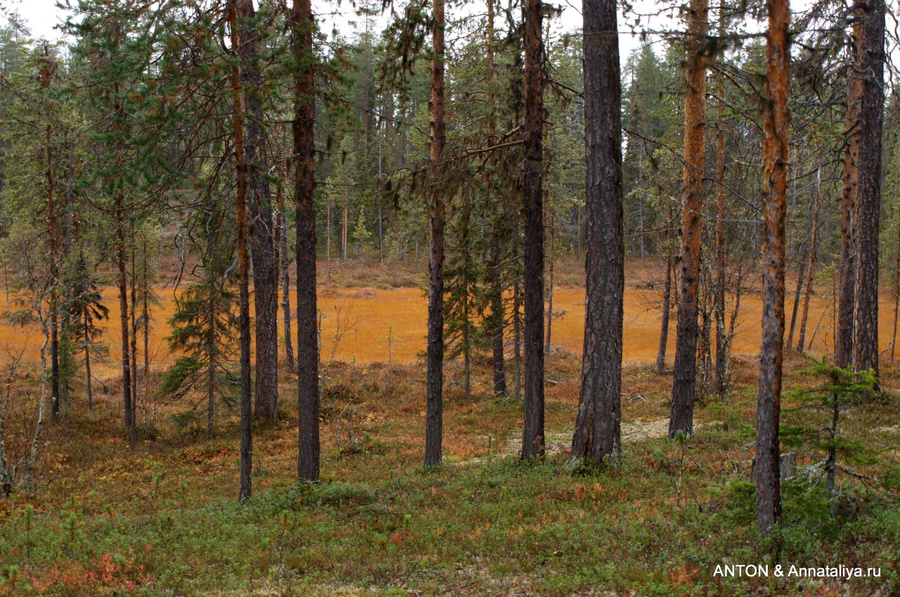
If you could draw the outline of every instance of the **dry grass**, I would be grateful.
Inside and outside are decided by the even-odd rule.
[[[412,364],[426,347],[427,297],[419,285],[425,278],[408,264],[398,267],[351,263],[334,270],[331,287],[327,287],[324,275],[320,272],[318,303],[322,321],[322,359],[367,364],[388,361],[387,328],[392,327],[392,359],[395,364]],[[623,362],[634,365],[654,362],[657,354],[660,330],[663,265],[655,260],[629,260],[626,282]],[[583,344],[584,306],[583,268],[572,259],[558,264],[556,279],[562,284],[554,289],[554,312],[560,314],[553,320],[552,345],[579,354]],[[753,362],[760,341],[761,303],[752,288],[743,295],[733,350],[734,357]],[[172,287],[160,286],[157,290],[161,300],[153,309],[153,328],[150,344],[151,362],[154,369],[166,368],[173,358],[165,340],[169,332],[168,322],[174,313],[175,297]],[[121,339],[118,296],[115,288],[107,287],[103,292],[105,303],[111,310],[104,339],[110,346],[109,361],[94,366],[97,379],[104,384],[115,384],[119,373],[117,362],[121,354]],[[0,346],[8,350],[26,349],[26,358],[37,363],[41,338],[38,326],[14,327],[4,320],[0,324]],[[830,306],[812,343],[811,355],[830,354],[833,343],[833,310]],[[880,342],[882,350],[890,347],[892,328],[892,302],[885,297],[881,302]],[[807,335],[808,344],[827,302],[814,295],[811,302]],[[676,316],[673,309],[668,344],[668,356],[670,363],[674,349]],[[790,296],[785,307],[789,317],[794,298]],[[357,285],[368,279],[374,283],[363,287]],[[297,305],[292,292],[292,305]]]

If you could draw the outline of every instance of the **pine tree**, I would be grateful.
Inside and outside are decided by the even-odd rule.
[[[211,438],[216,434],[214,425],[217,401],[223,400],[229,405],[234,403],[235,374],[227,367],[233,357],[236,334],[239,328],[239,317],[235,314],[238,296],[219,270],[207,267],[204,271],[204,279],[200,283],[190,286],[177,299],[175,313],[169,323],[173,331],[167,339],[171,348],[184,352],[186,356],[177,358],[164,377],[158,391],[164,398],[173,399],[195,392],[205,392],[207,404],[206,433]]]
[[[580,399],[571,453],[574,460],[589,460],[595,464],[617,456],[621,450],[621,376],[624,303],[624,250],[621,133],[621,87],[617,36],[609,33],[617,31],[616,4],[613,0],[585,1],[584,22],[584,70],[587,239],[585,330]]]
[[[790,90],[788,30],[790,25],[790,12],[788,0],[771,0],[768,4],[768,24],[766,82],[767,107],[765,111],[765,237],[763,285],[762,345],[760,351],[760,370],[757,417],[756,461],[757,514],[757,531],[768,536],[781,519],[780,470],[780,443],[779,434],[784,327],[785,223],[787,182],[789,118],[788,101]]]
[[[93,409],[93,397],[91,363],[92,353],[94,358],[106,356],[109,348],[99,340],[105,330],[96,324],[109,317],[109,309],[103,305],[100,289],[100,278],[92,273],[83,250],[78,254],[64,281],[65,285],[69,290],[69,297],[64,306],[70,318],[68,331],[74,343],[75,353],[82,352],[85,369],[88,407]]]

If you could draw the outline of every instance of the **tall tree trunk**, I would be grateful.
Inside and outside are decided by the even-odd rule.
[[[502,224],[496,200],[491,200],[491,232],[489,262],[489,270],[491,278],[489,299],[491,312],[490,316],[492,340],[493,390],[494,396],[503,396],[507,394],[504,351],[504,318],[503,288],[501,278],[501,237]],[[494,106],[496,101],[494,90],[494,34],[495,0],[487,0],[488,20],[487,43],[487,98],[489,106]],[[493,117],[489,122],[490,133],[495,135],[496,129]]]
[[[127,288],[126,235],[124,217],[124,198],[121,193],[117,193],[115,200],[117,247],[116,261],[117,271],[117,282],[120,304],[120,319],[122,342],[122,356],[123,388],[126,430],[128,430],[130,447],[133,453],[136,449],[136,443],[135,406],[132,400],[131,358],[129,336],[129,310]]]
[[[900,315],[900,214],[894,214],[897,221],[895,225],[897,237],[895,240],[894,251],[895,255],[894,272],[894,299],[895,303],[894,308],[893,329],[890,358],[892,363],[894,361],[898,326],[898,315]]]
[[[515,397],[519,399],[522,395],[522,349],[521,290],[519,277],[518,256],[518,248],[516,242],[513,251],[516,256],[516,269],[513,287],[513,339],[514,379]]]
[[[341,241],[342,261],[346,263],[348,256],[348,233],[349,211],[350,196],[349,195],[349,174],[345,169],[345,193],[342,217],[342,236]]]
[[[252,410],[250,353],[251,349],[251,338],[249,304],[249,281],[250,271],[248,238],[249,232],[247,208],[247,166],[245,161],[244,132],[244,96],[239,66],[236,62],[232,69],[231,78],[233,97],[233,134],[236,186],[236,198],[239,275],[240,374],[241,383],[240,396],[240,477],[239,500],[244,501],[252,496],[252,441],[251,426]],[[242,42],[239,30],[238,0],[229,0],[228,5],[232,51],[236,53]]]
[[[209,322],[208,333],[206,341],[209,349],[209,361],[207,365],[207,438],[214,438],[215,401],[216,373],[216,368],[217,364],[216,359],[217,352],[216,347],[216,335],[218,331],[216,328],[215,302],[211,296],[208,301],[208,312]]]
[[[286,364],[289,371],[295,370],[291,320],[290,289],[290,267],[288,255],[288,236],[287,223],[284,212],[284,199],[283,186],[279,185],[277,191],[277,218],[276,225],[278,232],[278,242],[280,246],[280,259],[282,282],[282,305]]]
[[[856,293],[856,235],[857,201],[859,186],[859,134],[860,102],[863,88],[862,75],[858,72],[859,56],[859,46],[861,42],[861,24],[854,24],[849,60],[849,84],[844,135],[845,139],[842,157],[843,174],[841,236],[841,252],[839,285],[838,318],[835,335],[835,364],[840,367],[845,367],[851,364],[854,338],[854,316]]]
[[[673,210],[670,204],[667,211],[667,216],[665,232],[666,272],[662,302],[661,325],[660,338],[656,362],[657,371],[661,374],[665,371],[665,362],[670,321],[671,301],[672,280],[674,273],[674,268],[671,241],[671,222],[673,218]]]
[[[551,220],[548,226],[549,240],[549,245],[548,250],[549,254],[548,265],[548,272],[546,322],[546,332],[544,352],[546,358],[550,355],[551,347],[553,312],[554,274],[554,234],[552,218],[547,218]]]
[[[90,315],[87,309],[85,309],[84,324],[85,360],[86,385],[88,401],[88,407],[91,411],[93,407],[92,375],[91,373],[90,350],[90,339],[91,319]]]
[[[802,262],[800,266],[798,273],[790,326],[786,346],[789,351],[792,347],[796,320],[798,313],[802,289],[806,271],[806,262]]]
[[[540,0],[525,0],[523,7],[525,58],[525,114],[524,231],[524,421],[522,459],[543,457],[545,447],[544,414],[544,356],[543,352],[544,302],[543,192],[542,188],[543,152],[543,85],[542,4]]]
[[[49,267],[49,294],[51,360],[51,418],[54,423],[59,423],[60,401],[59,367],[58,316],[58,291],[57,236],[56,209],[54,197],[52,136],[52,125],[48,122],[45,128],[46,181],[47,187],[46,216],[48,229]],[[49,94],[49,90],[56,67],[50,54],[49,47],[45,42],[40,71],[41,86],[45,96]]]
[[[270,187],[267,177],[269,165],[263,126],[265,119],[262,103],[264,93],[258,55],[260,43],[255,11],[252,0],[237,0],[241,45],[238,49],[241,73],[241,85],[245,96],[247,116],[245,150],[249,196],[249,208],[255,312],[256,392],[254,418],[272,423],[277,422],[278,384],[278,284],[279,272],[273,223]]]
[[[143,371],[144,386],[143,399],[146,405],[149,395],[150,375],[149,368],[150,364],[149,353],[150,309],[149,310],[150,292],[150,280],[147,239],[145,235],[143,243],[143,253],[142,257],[143,261],[142,282],[142,316],[143,338],[143,346],[144,350],[143,355],[144,364]]]
[[[689,435],[693,434],[693,410],[695,397],[700,260],[702,229],[703,175],[706,119],[706,56],[704,50],[708,28],[708,0],[691,0],[689,12],[689,37],[686,74],[687,86],[685,103],[684,190],[682,213],[682,244],[681,277],[671,410],[668,434],[671,438],[680,430]]]
[[[879,366],[878,322],[879,226],[881,203],[882,130],[884,103],[883,75],[885,58],[885,0],[867,0],[862,30],[862,45],[859,53],[863,80],[860,104],[859,182],[858,201],[858,250],[857,293],[855,317],[854,366],[856,370],[874,369],[877,378]]]
[[[501,252],[499,238],[496,232],[492,231],[490,254],[490,271],[492,275],[490,289],[492,348],[493,378],[493,390],[494,396],[503,396],[507,394],[507,389],[505,369],[504,344],[504,322],[505,316],[504,312],[502,284],[500,277],[500,258]],[[494,226],[495,228],[499,223],[495,217]]]
[[[443,199],[438,189],[439,181],[433,180],[430,214],[431,247],[429,265],[429,284],[426,401],[425,450],[424,466],[437,466],[442,463],[443,371],[444,344],[443,327],[444,261],[445,257],[444,238],[445,215]],[[437,168],[442,160],[445,142],[444,76],[445,67],[444,54],[445,50],[444,31],[445,22],[444,11],[444,0],[432,0],[433,16],[432,39],[431,102],[431,145],[430,156],[433,167]]]
[[[757,420],[756,465],[757,509],[757,531],[768,536],[781,517],[780,474],[780,448],[779,431],[784,325],[785,215],[787,185],[789,118],[788,101],[790,89],[788,31],[790,20],[789,0],[767,0],[769,30],[766,49],[767,63],[767,103],[764,126],[765,192],[765,243],[764,254],[762,334]]]
[[[130,337],[131,345],[131,375],[132,403],[134,411],[134,415],[136,420],[138,408],[138,389],[139,385],[138,368],[137,338],[138,334],[137,321],[137,285],[136,252],[137,235],[134,225],[132,225],[131,266],[131,276],[130,281],[131,303],[130,321],[131,329]]]
[[[56,243],[57,237],[54,195],[53,191],[51,127],[48,123],[46,130],[46,145],[47,167],[46,173],[47,187],[47,220],[48,224],[50,272],[50,295],[49,299],[51,347],[51,388],[52,392],[51,407],[51,418],[54,423],[59,423],[61,393],[60,392],[59,337],[58,290],[59,286]]]
[[[725,158],[724,109],[723,99],[719,98],[716,105],[717,121],[716,150],[716,191],[717,201],[716,234],[716,275],[714,305],[714,311],[716,327],[715,362],[715,379],[714,384],[716,393],[724,395],[728,382],[727,376],[728,342],[725,320],[726,266],[725,229],[726,210],[725,197]],[[723,93],[723,84],[719,93]]]
[[[296,211],[295,221],[297,238],[296,257],[297,312],[297,355],[299,419],[298,479],[306,481],[317,481],[320,473],[319,402],[319,388],[318,373],[319,357],[316,315],[316,265],[314,139],[315,109],[315,95],[313,38],[314,20],[310,0],[294,0],[291,18],[294,43],[293,53],[298,66],[296,73],[294,97],[293,143],[296,168],[294,200]]]
[[[615,458],[621,450],[621,379],[624,287],[624,241],[621,136],[621,89],[616,7],[616,0],[585,0],[583,16],[587,238],[585,332],[579,406],[571,452],[573,459],[589,459],[599,465],[605,457]]]
[[[805,351],[805,340],[811,294],[814,282],[814,277],[816,266],[816,262],[818,218],[820,195],[820,189],[817,183],[812,214],[812,220],[810,232],[810,247],[808,261],[808,274],[802,309],[800,329],[798,339],[798,349],[802,355]]]

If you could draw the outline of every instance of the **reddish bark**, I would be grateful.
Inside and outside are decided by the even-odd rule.
[[[706,118],[706,57],[703,49],[708,29],[708,0],[691,0],[689,12],[689,36],[686,73],[687,85],[685,105],[684,186],[682,217],[682,238],[681,279],[671,409],[668,435],[672,437],[680,430],[691,436],[693,432],[693,410],[695,398],[699,291],[703,196],[703,176]]]
[[[247,169],[245,159],[244,134],[244,97],[239,65],[235,63],[232,69],[231,78],[233,97],[233,136],[236,184],[236,200],[239,274],[240,381],[240,434],[241,438],[240,455],[240,478],[239,499],[242,501],[252,496],[252,446],[251,423],[252,412],[250,346],[249,281],[250,270],[248,240],[247,193]],[[236,52],[241,45],[241,38],[238,27],[238,15],[237,0],[229,0],[228,8],[232,51]]]
[[[760,354],[760,374],[758,396],[756,458],[757,516],[757,531],[768,536],[781,517],[780,474],[780,445],[779,430],[784,328],[785,227],[788,157],[789,112],[787,103],[790,89],[788,32],[790,13],[788,0],[767,0],[769,30],[766,48],[767,66],[767,98],[764,127],[765,135],[763,144],[765,171],[765,234],[763,288],[762,340]]]

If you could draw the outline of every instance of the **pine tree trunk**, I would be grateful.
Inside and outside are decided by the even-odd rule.
[[[856,293],[856,235],[857,201],[859,189],[859,142],[860,102],[863,88],[862,76],[857,70],[859,66],[859,45],[861,41],[861,25],[855,24],[853,32],[853,40],[850,47],[849,66],[849,85],[844,135],[845,139],[842,158],[843,174],[841,234],[841,252],[839,285],[838,318],[835,335],[835,366],[845,367],[851,364],[854,338],[854,316]]]
[[[251,384],[251,329],[249,309],[249,282],[250,270],[248,241],[249,231],[247,208],[247,166],[245,161],[244,132],[244,95],[240,73],[240,68],[236,62],[232,69],[231,78],[233,97],[233,136],[236,184],[236,200],[239,273],[240,376],[241,381],[240,398],[240,477],[239,500],[243,501],[250,498],[252,493],[252,438],[251,429],[252,407]],[[231,35],[231,48],[235,53],[241,46],[242,40],[239,32],[237,0],[229,0],[228,6]]]
[[[300,66],[296,73],[294,99],[293,143],[296,162],[295,194],[297,246],[296,251],[297,319],[297,364],[299,395],[299,439],[298,478],[303,481],[317,481],[320,473],[319,400],[318,366],[319,362],[316,297],[315,173],[314,154],[315,94],[313,39],[314,19],[310,0],[294,0],[291,25],[294,39],[294,58]]]
[[[621,377],[624,300],[624,242],[621,134],[621,89],[616,7],[615,0],[584,0],[583,12],[587,240],[585,329],[580,397],[571,454],[573,460],[589,459],[596,464],[602,463],[605,457],[615,458],[621,451]]]
[[[696,387],[696,347],[698,328],[698,309],[703,198],[703,176],[705,137],[706,54],[701,50],[706,42],[708,7],[707,0],[692,0],[689,12],[689,42],[686,73],[687,89],[685,102],[684,193],[682,213],[682,245],[681,276],[671,409],[668,435],[673,438],[679,429],[689,435],[693,434],[693,412]]]
[[[788,100],[790,92],[788,31],[790,20],[789,0],[768,0],[769,28],[766,51],[767,61],[767,79],[766,88],[768,99],[764,122],[765,198],[765,243],[764,253],[762,334],[757,420],[756,465],[757,509],[757,529],[760,534],[768,536],[781,518],[780,473],[780,447],[779,432],[784,326],[785,217],[787,183],[789,119]]]
[[[884,107],[885,9],[884,0],[867,0],[863,24],[860,57],[863,79],[860,103],[860,120],[858,214],[858,250],[857,293],[855,319],[856,334],[853,357],[855,370],[873,369],[877,378],[879,367],[878,320],[879,224],[881,201],[882,128]]]
[[[342,236],[341,241],[342,261],[346,264],[348,257],[348,232],[349,210],[349,204],[350,200],[349,193],[349,177],[345,170],[345,195],[342,216]]]
[[[551,349],[552,328],[553,316],[554,273],[554,234],[552,222],[548,225],[549,239],[548,282],[547,289],[546,331],[545,344],[544,351],[545,357],[549,357]]]
[[[46,127],[46,145],[47,167],[46,173],[47,187],[47,214],[49,245],[50,275],[49,312],[51,325],[50,329],[51,337],[51,387],[52,391],[51,408],[51,418],[54,423],[58,423],[60,414],[60,393],[59,338],[58,291],[59,285],[56,248],[56,221],[52,169],[51,127],[49,123]],[[46,79],[45,89],[49,84],[49,78]]]
[[[115,212],[116,216],[117,254],[116,255],[117,277],[120,305],[120,320],[122,340],[122,356],[123,388],[126,430],[128,430],[130,447],[133,453],[136,449],[136,443],[135,406],[132,401],[131,361],[129,335],[129,312],[127,288],[126,237],[124,217],[124,198],[120,192],[116,196]]]
[[[493,229],[491,241],[489,269],[492,275],[490,289],[491,320],[492,336],[493,392],[495,396],[503,396],[507,394],[507,390],[505,370],[504,343],[504,321],[505,317],[504,310],[502,284],[500,278],[500,244],[497,232]],[[495,217],[494,228],[499,224]]]
[[[494,396],[505,396],[507,392],[505,369],[504,340],[504,314],[503,291],[501,279],[501,223],[496,201],[491,201],[491,232],[489,261],[489,270],[491,278],[489,293],[491,331],[492,335],[493,391]],[[494,92],[494,36],[495,0],[487,0],[488,20],[487,43],[487,98],[489,107],[495,105],[496,99]],[[489,122],[489,131],[492,135],[496,133],[496,128],[492,117]]]
[[[789,351],[792,347],[796,320],[798,313],[802,290],[804,280],[806,271],[806,262],[802,262],[797,277],[797,284],[795,292],[790,328],[787,339],[787,343],[786,346]]]
[[[890,358],[892,363],[894,361],[898,326],[898,315],[900,315],[900,217],[894,216],[899,219],[895,225],[897,237],[895,240],[894,253],[895,251],[894,276],[894,297],[895,303],[894,308],[893,329]]]
[[[445,258],[444,239],[445,214],[443,200],[438,189],[439,181],[432,180],[434,187],[430,201],[430,222],[431,244],[429,264],[429,286],[426,399],[425,450],[424,463],[426,467],[440,465],[442,461],[443,383],[443,368],[444,348],[443,325],[444,262]],[[442,160],[445,141],[444,74],[445,69],[444,54],[445,50],[444,31],[444,0],[432,0],[433,16],[432,40],[431,101],[431,145],[430,156],[433,167],[437,167]]]
[[[808,262],[808,275],[802,308],[801,321],[798,339],[798,349],[801,354],[805,353],[805,340],[811,294],[814,282],[814,277],[816,264],[818,217],[820,194],[818,188],[816,189],[812,217],[812,221],[810,233],[810,248]]]
[[[544,412],[544,355],[543,351],[544,303],[543,191],[542,186],[543,154],[543,87],[542,4],[540,0],[526,0],[523,4],[523,16],[525,55],[525,116],[524,231],[524,421],[522,459],[542,457],[545,449]]]
[[[270,187],[267,177],[269,166],[263,125],[265,118],[262,106],[263,85],[260,69],[258,54],[260,44],[255,11],[252,0],[236,0],[239,22],[241,42],[238,52],[240,58],[241,84],[245,96],[247,117],[245,146],[249,208],[255,312],[256,395],[254,417],[275,424],[278,413],[278,286],[279,270],[275,252],[277,240],[274,235]]]
[[[207,364],[207,399],[208,403],[207,408],[207,438],[214,438],[215,397],[216,378],[216,369],[217,365],[216,358],[217,353],[216,342],[216,336],[217,332],[216,325],[215,302],[211,295],[208,300],[208,312],[209,322],[208,333],[206,341],[209,352],[209,360]]]
[[[131,330],[130,336],[131,346],[131,377],[132,403],[136,426],[138,406],[138,389],[139,385],[138,368],[137,338],[138,332],[136,315],[137,305],[137,282],[136,259],[136,247],[137,237],[134,225],[132,225],[131,266],[130,293],[131,291],[131,310],[130,314]]]
[[[85,349],[85,361],[86,383],[89,410],[93,410],[93,402],[92,379],[90,357],[90,339],[91,319],[87,308],[85,311],[85,331],[84,335]]]
[[[284,213],[284,200],[283,187],[279,184],[277,192],[277,208],[278,212],[276,225],[278,230],[278,241],[280,248],[279,252],[282,280],[282,305],[286,364],[289,371],[295,370],[291,320],[290,289],[290,278],[288,252],[288,238],[287,223]]]
[[[52,125],[48,122],[45,129],[46,180],[47,186],[46,218],[48,227],[49,247],[49,272],[50,276],[49,301],[51,357],[51,420],[55,423],[59,423],[60,403],[59,364],[58,319],[58,289],[59,285],[57,257],[57,250],[56,209],[54,195],[52,137]],[[52,78],[56,70],[49,52],[49,46],[44,42],[41,67],[39,71],[41,85],[44,95],[48,94]]]
[[[147,241],[145,236],[143,246],[142,298],[143,347],[144,351],[143,355],[144,365],[143,369],[144,383],[143,399],[146,405],[149,398],[150,375],[149,368],[150,364],[149,355],[149,341],[150,319],[149,314],[150,284]]]
[[[666,272],[662,302],[661,325],[660,338],[656,362],[657,371],[661,374],[665,371],[665,362],[670,321],[671,301],[672,280],[674,273],[674,268],[671,243],[671,222],[673,219],[673,210],[671,204],[667,211],[667,216],[665,232]]]
[[[716,274],[714,311],[716,327],[715,362],[715,392],[720,395],[725,393],[728,382],[727,376],[728,342],[725,325],[725,298],[727,277],[726,272],[725,224],[726,215],[725,192],[725,139],[723,122],[724,108],[723,100],[719,99],[716,106],[717,118],[718,123],[716,141],[716,185],[717,207],[716,230]]]
[[[518,256],[516,259],[516,267],[515,278],[513,288],[513,326],[514,344],[513,348],[514,368],[514,385],[516,398],[521,398],[522,394],[522,332],[521,309],[521,292],[519,278]],[[517,246],[513,250],[517,255]]]

